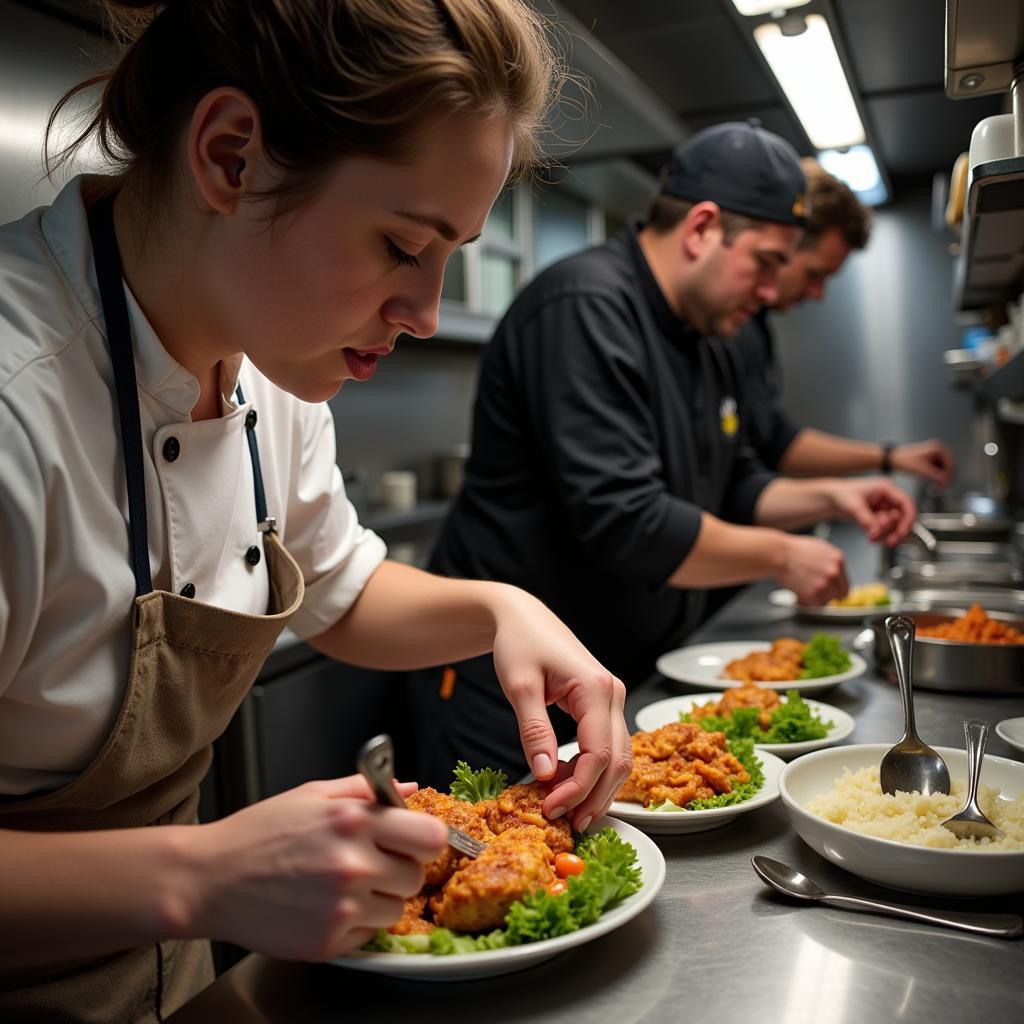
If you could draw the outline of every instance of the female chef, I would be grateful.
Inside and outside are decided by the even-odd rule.
[[[196,825],[197,788],[210,762],[210,743],[222,732],[286,623],[320,651],[354,664],[395,670],[461,660],[491,651],[537,777],[558,780],[544,807],[551,817],[567,811],[581,830],[608,805],[630,766],[622,687],[537,600],[508,585],[443,579],[384,560],[384,544],[358,524],[339,480],[328,400],[346,380],[366,381],[402,332],[423,337],[434,333],[444,264],[454,250],[478,236],[497,192],[532,164],[537,130],[560,76],[542,24],[522,0],[170,0],[164,4],[107,3],[128,45],[114,71],[82,85],[104,86],[94,121],[77,143],[95,136],[120,173],[73,178],[54,203],[0,229],[0,883],[0,951],[0,1018],[100,1021],[160,1020],[211,978],[207,938],[226,940],[278,957],[326,958],[355,947],[395,919],[445,841],[443,825],[427,816],[376,806],[358,777],[310,783],[210,824]],[[576,717],[583,755],[558,775],[550,703]]]

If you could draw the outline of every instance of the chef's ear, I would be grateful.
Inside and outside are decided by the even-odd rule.
[[[715,202],[703,201],[693,205],[682,222],[682,243],[684,252],[690,259],[697,259],[712,245],[720,241],[722,235],[721,210]]]
[[[209,92],[197,104],[191,120],[187,141],[187,160],[200,195],[213,212],[232,213],[239,199],[252,189],[262,155],[259,110],[248,95],[234,88],[222,87]]]

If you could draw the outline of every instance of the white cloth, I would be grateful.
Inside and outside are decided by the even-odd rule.
[[[134,581],[129,554],[126,489],[114,388],[79,178],[62,190],[54,204],[0,228],[0,794],[21,794],[60,786],[82,770],[98,752],[117,716],[127,679]],[[386,554],[382,540],[359,525],[335,462],[335,435],[329,407],[302,402],[273,385],[247,361],[222,371],[223,417],[194,423],[189,415],[199,394],[198,381],[167,354],[126,286],[133,336],[144,448],[150,558],[154,587],[178,593],[191,582],[198,601],[249,613],[266,613],[269,594],[265,559],[251,567],[244,557],[249,546],[263,546],[257,529],[252,472],[243,420],[251,407],[258,411],[257,433],[269,515],[276,516],[280,537],[303,571],[307,596],[290,627],[303,638],[320,633],[345,614]],[[171,463],[161,453],[171,435],[180,443],[180,456]],[[238,408],[233,393],[237,375],[248,403]]]

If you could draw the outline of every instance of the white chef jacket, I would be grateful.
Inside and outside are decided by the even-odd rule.
[[[0,228],[0,794],[19,795],[63,785],[87,766],[107,738],[120,709],[129,670],[132,604],[135,594],[127,525],[127,495],[111,363],[106,342],[80,177],[64,187],[54,203]],[[279,536],[304,573],[306,598],[289,626],[303,638],[323,632],[346,612],[386,554],[382,540],[359,525],[336,464],[333,420],[327,404],[306,404],[272,384],[247,360],[221,368],[222,417],[193,423],[189,414],[199,396],[199,382],[166,352],[126,285],[135,356],[144,454],[150,564],[155,588],[180,593],[187,584],[195,586],[195,600],[247,613],[266,614],[268,602],[266,559],[252,567],[244,556],[252,544],[263,548],[257,528],[252,469],[243,421],[253,407],[269,515],[276,517]],[[181,451],[172,462],[164,455],[165,443],[174,436]],[[247,403],[239,408],[233,395],[239,380]]]

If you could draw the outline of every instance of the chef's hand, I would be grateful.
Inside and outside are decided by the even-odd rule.
[[[424,813],[377,805],[365,780],[357,776],[327,781],[310,782],[194,830],[196,857],[188,860],[195,869],[193,924],[183,930],[193,934],[231,942],[276,958],[324,960],[362,946],[378,929],[389,927],[402,915],[403,901],[419,892],[424,880],[424,866],[446,848],[447,832],[443,822]],[[403,797],[416,789],[414,784],[399,784]]]
[[[497,626],[493,651],[495,669],[504,692],[516,712],[524,752],[537,780],[557,780],[544,805],[544,813],[551,819],[571,811],[573,828],[583,832],[592,820],[605,812],[631,771],[631,745],[624,718],[625,686],[595,660],[565,625],[539,601],[517,588],[507,588],[496,616]],[[546,708],[553,703],[576,719],[580,752],[568,777],[557,774],[557,742]]]
[[[892,548],[907,536],[917,515],[916,505],[908,494],[883,477],[862,478],[831,481],[828,492],[834,506],[834,513],[837,517],[852,520],[862,529],[871,542],[882,542]]]
[[[833,599],[845,596],[849,588],[842,551],[833,545],[816,537],[785,535],[783,540],[785,569],[776,576],[781,584],[795,592],[799,605],[820,606]]]
[[[917,475],[931,481],[943,490],[949,484],[955,469],[955,463],[952,453],[944,443],[935,439],[901,445],[893,448],[890,454],[890,461],[893,469]]]

